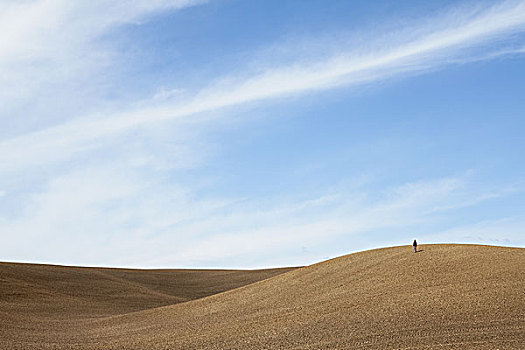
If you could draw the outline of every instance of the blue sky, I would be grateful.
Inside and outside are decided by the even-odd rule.
[[[14,1],[0,1],[0,205],[0,260],[96,266],[252,268],[310,264],[327,258],[374,247],[408,244],[416,237],[421,244],[453,242],[525,247],[525,88],[525,1],[248,1],[234,0],[76,1],[54,0]]]

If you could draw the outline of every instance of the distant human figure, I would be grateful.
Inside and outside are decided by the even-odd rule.
[[[416,254],[417,250],[417,242],[418,241],[414,240],[412,245],[413,245],[414,251]]]

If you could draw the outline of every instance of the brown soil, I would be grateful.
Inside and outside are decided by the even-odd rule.
[[[250,272],[198,271],[145,271],[59,267],[10,264],[0,264],[0,349],[502,349],[525,349],[525,249],[467,245],[427,245],[414,254],[411,246],[380,249],[353,254],[285,273],[281,270]],[[244,286],[206,297],[200,297],[233,288],[240,278]],[[248,280],[255,281],[272,275],[276,277],[249,284]]]

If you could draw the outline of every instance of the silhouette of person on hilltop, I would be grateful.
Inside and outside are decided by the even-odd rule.
[[[412,245],[413,245],[414,251],[416,254],[417,250],[417,242],[418,241],[414,240]]]

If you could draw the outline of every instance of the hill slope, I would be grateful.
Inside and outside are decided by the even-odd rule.
[[[185,302],[219,293],[278,275],[294,268],[243,271],[239,270],[145,270],[73,267],[46,265],[11,263],[0,263],[0,349],[9,348],[17,344],[23,344],[27,340],[33,339],[35,348],[40,348],[39,340],[49,336],[53,341],[60,338],[60,333],[74,333],[76,324],[81,320],[111,316]]]
[[[227,292],[184,303],[115,316],[85,319],[70,323],[67,332],[55,324],[53,330],[36,337],[28,333],[24,340],[9,339],[3,343],[9,348],[53,348],[108,349],[525,349],[525,249],[466,245],[429,245],[415,255],[410,247],[395,247],[356,253],[290,272]]]

